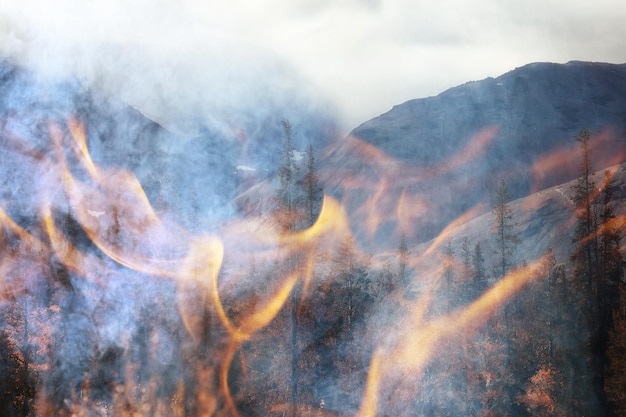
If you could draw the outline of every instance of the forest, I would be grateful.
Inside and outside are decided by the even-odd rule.
[[[325,194],[317,169],[317,158],[312,145],[302,155],[294,149],[292,125],[285,119],[281,125],[284,145],[272,193],[265,196],[268,209],[260,215],[236,220],[215,235],[195,235],[176,228],[159,217],[159,204],[151,204],[134,177],[126,170],[97,167],[88,156],[85,131],[77,120],[50,130],[51,145],[33,158],[50,161],[52,173],[64,187],[63,193],[50,195],[37,213],[20,214],[16,206],[0,209],[2,257],[0,313],[0,410],[8,416],[626,416],[626,296],[622,242],[625,220],[615,214],[613,173],[608,169],[598,176],[591,164],[588,129],[576,136],[580,151],[578,180],[570,191],[573,238],[566,243],[570,257],[558,260],[551,248],[539,259],[518,260],[521,234],[504,179],[493,193],[489,241],[460,237],[461,245],[452,244],[448,228],[424,248],[411,245],[414,230],[404,229],[395,249],[384,254],[367,253],[351,231],[349,219],[339,200]],[[80,203],[96,201],[102,211],[79,210]]]

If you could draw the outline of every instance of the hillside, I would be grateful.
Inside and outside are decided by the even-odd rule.
[[[380,227],[378,242],[392,236],[384,246],[391,247],[398,241],[400,232],[413,236],[416,241],[430,240],[450,221],[478,203],[487,208],[500,180],[505,179],[511,197],[519,198],[539,190],[572,180],[578,173],[578,148],[573,138],[581,129],[590,129],[592,133],[592,157],[594,166],[598,169],[624,162],[626,138],[626,65],[578,62],[564,64],[539,63],[527,65],[495,78],[472,82],[450,89],[434,97],[412,100],[396,106],[386,113],[358,126],[344,142],[331,148],[325,163],[328,190],[343,197],[351,191],[342,183],[344,176],[337,174],[346,171],[362,174],[374,183],[384,176],[388,181],[385,203],[392,207],[408,193],[426,207],[427,216],[412,216],[415,221],[406,231],[393,219]],[[346,199],[353,210],[376,194],[378,187],[374,186]],[[377,151],[377,158],[367,153],[370,146]]]
[[[228,120],[194,120],[189,130],[151,118],[121,99],[73,80],[46,80],[8,63],[0,63],[0,153],[3,157],[0,214],[1,277],[0,286],[0,367],[0,408],[14,415],[219,415],[229,416],[308,415],[535,415],[533,377],[543,377],[550,391],[538,393],[563,415],[599,415],[606,405],[602,370],[619,373],[605,336],[611,328],[609,317],[620,305],[622,255],[609,227],[604,229],[603,251],[583,275],[570,260],[574,222],[572,190],[582,155],[572,136],[586,126],[596,133],[590,140],[598,189],[607,166],[614,177],[614,213],[626,216],[626,163],[624,159],[624,67],[605,64],[533,64],[498,78],[466,84],[432,98],[407,102],[340,139],[333,128],[332,117],[311,106],[271,101],[257,114],[249,107],[230,110]],[[510,208],[520,242],[513,259],[498,270],[492,235],[494,194],[501,178],[511,189]],[[459,258],[463,239],[483,249]],[[280,121],[283,109],[296,116],[293,124]],[[316,164],[303,150],[311,142]],[[539,257],[552,247],[554,259]],[[432,133],[416,134],[422,124]]]
[[[515,224],[515,232],[519,234],[520,243],[517,249],[514,261],[519,265],[538,259],[551,247],[558,262],[568,264],[573,248],[575,217],[574,207],[572,203],[573,189],[577,180],[572,180],[537,192],[510,202]],[[472,242],[481,242],[487,256],[492,256],[494,240],[493,232],[494,215],[489,212],[472,219],[456,227],[445,241],[450,243],[453,248],[460,248],[463,238],[467,237]],[[613,204],[615,215],[626,222],[626,163],[596,171],[593,181],[600,186],[603,181],[606,170],[612,173],[614,191]],[[414,253],[421,253],[434,242],[430,241],[413,248]],[[622,236],[621,250],[626,252],[626,229]]]

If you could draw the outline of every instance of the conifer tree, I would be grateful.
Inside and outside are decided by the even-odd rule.
[[[443,261],[444,265],[445,292],[444,296],[446,301],[446,310],[449,311],[455,306],[453,303],[457,301],[452,299],[456,298],[453,294],[453,279],[454,271],[453,273],[454,261],[454,249],[450,241],[448,243],[444,248],[444,257]]]
[[[516,225],[513,219],[513,213],[510,204],[510,200],[507,189],[505,180],[503,179],[500,184],[495,196],[495,204],[493,210],[494,218],[493,231],[497,254],[496,273],[499,277],[503,277],[513,268],[513,257],[517,246],[519,242],[518,236],[514,229]]]
[[[574,287],[581,288],[587,296],[583,300],[589,332],[589,359],[591,382],[591,387],[597,399],[598,412],[605,412],[608,406],[605,388],[605,376],[607,365],[609,331],[613,317],[610,312],[616,307],[616,290],[623,274],[621,266],[622,258],[619,239],[621,225],[615,223],[612,204],[613,191],[610,174],[606,174],[604,184],[599,191],[593,178],[594,172],[592,167],[590,146],[591,134],[589,130],[582,130],[575,138],[579,143],[581,152],[580,175],[573,189],[572,201],[576,209],[576,224],[574,232],[574,250],[571,257],[574,267],[573,280]]]
[[[281,159],[281,165],[278,171],[280,186],[275,196],[276,204],[276,208],[275,219],[283,232],[294,232],[300,224],[304,216],[303,210],[299,204],[300,196],[297,181],[298,183],[299,167],[294,159],[295,149],[293,143],[293,131],[290,122],[284,119],[281,123],[283,128],[284,144]]]
[[[575,249],[572,259],[574,263],[574,276],[583,280],[588,292],[595,298],[597,291],[594,278],[594,274],[596,267],[596,254],[597,242],[594,232],[597,224],[593,209],[595,185],[592,177],[593,173],[591,161],[591,152],[589,148],[589,142],[591,134],[589,130],[581,130],[575,139],[580,143],[581,156],[580,175],[574,187],[572,201],[576,208],[576,215],[577,221],[574,236]]]
[[[599,217],[600,224],[598,234],[598,255],[599,301],[601,309],[605,315],[599,319],[606,323],[611,321],[610,311],[616,306],[617,300],[618,286],[621,281],[623,276],[622,261],[623,255],[621,249],[621,245],[620,238],[625,226],[624,223],[617,223],[613,207],[613,198],[614,186],[611,175],[607,170],[603,183],[601,207]]]
[[[496,247],[496,263],[494,269],[494,275],[498,278],[504,278],[514,267],[514,263],[513,259],[518,242],[519,244],[518,236],[514,229],[516,225],[513,219],[513,212],[510,206],[510,199],[507,189],[505,180],[503,178],[495,196],[495,204],[493,210],[494,217],[493,234]],[[512,324],[511,311],[512,305],[508,304],[500,311],[502,320],[501,326],[506,339],[505,342],[507,350],[505,361],[507,369],[511,364],[511,347],[512,339],[515,334],[515,329]]]
[[[407,245],[406,239],[406,235],[402,233],[398,250],[398,279],[406,296],[408,292],[408,288],[410,283],[409,274],[409,258],[410,252]]]
[[[281,160],[281,165],[278,171],[280,186],[275,195],[276,207],[274,217],[283,234],[293,233],[300,227],[304,217],[298,186],[298,180],[299,168],[294,159],[293,131],[289,120],[283,120],[281,123],[283,131],[284,143]],[[290,366],[289,387],[292,411],[294,417],[297,406],[298,392],[298,316],[298,288],[294,288],[291,292],[287,306],[289,319],[290,335]],[[284,275],[296,273],[299,267],[299,260],[296,252],[286,260]]]
[[[307,152],[306,172],[303,181],[305,198],[304,206],[305,210],[306,222],[310,225],[314,223],[317,215],[322,197],[322,189],[319,183],[319,180],[316,168],[315,159],[312,145],[310,143]]]
[[[485,267],[485,260],[481,246],[479,241],[477,242],[474,247],[472,256],[471,260],[472,264],[471,274],[472,280],[472,289],[473,291],[472,298],[474,298],[482,293],[482,291],[486,286],[486,281],[487,279]]]
[[[471,268],[471,262],[472,254],[469,239],[465,236],[462,241],[460,249],[460,257],[463,268],[463,272],[465,279],[468,279],[470,274]]]
[[[463,237],[460,249],[460,255],[462,280],[462,301],[465,302],[471,301],[476,295],[476,285],[474,281],[473,265],[472,262],[473,254],[469,239],[466,235],[465,237]]]

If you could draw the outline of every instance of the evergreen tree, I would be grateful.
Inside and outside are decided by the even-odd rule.
[[[293,143],[293,131],[289,120],[282,120],[282,124],[284,140],[284,144],[281,159],[281,165],[278,171],[280,186],[275,195],[276,206],[275,219],[283,232],[293,232],[300,226],[305,215],[301,203],[301,193],[298,184],[299,167],[294,158],[295,150]]]
[[[576,215],[577,221],[574,234],[575,251],[572,257],[574,264],[574,276],[583,280],[587,288],[588,293],[595,299],[597,294],[594,276],[596,266],[597,240],[594,233],[596,226],[596,220],[593,205],[595,197],[595,184],[592,177],[593,173],[591,161],[591,152],[589,148],[590,130],[582,130],[575,139],[580,143],[581,156],[580,175],[574,187],[572,201],[576,208]]]
[[[513,219],[513,214],[510,204],[510,199],[507,189],[505,180],[503,178],[495,195],[495,203],[492,211],[494,216],[493,230],[493,234],[496,250],[496,263],[494,267],[494,274],[496,278],[503,278],[513,269],[514,265],[513,257],[518,243],[518,236],[514,229],[516,225]],[[499,324],[502,329],[502,334],[505,339],[506,351],[505,362],[508,372],[512,373],[510,367],[515,365],[511,363],[511,344],[516,330],[512,323],[512,317],[513,309],[510,303],[500,310],[499,315],[501,322]]]
[[[475,294],[475,287],[472,270],[472,251],[469,240],[466,235],[465,237],[463,237],[460,249],[460,256],[462,280],[462,285],[461,287],[462,295],[461,294],[462,302],[467,303],[473,299]]]
[[[281,124],[283,129],[284,143],[280,167],[278,171],[280,186],[275,195],[276,207],[274,217],[282,232],[286,234],[295,232],[301,225],[305,216],[301,203],[298,181],[299,168],[294,159],[293,132],[289,120],[283,120]],[[294,288],[291,293],[286,307],[288,312],[290,333],[290,368],[289,385],[292,413],[295,417],[298,397],[298,324],[298,288]],[[300,259],[295,251],[286,261],[284,268],[284,276],[298,272]]]
[[[403,290],[405,296],[408,296],[408,290],[410,283],[409,258],[410,252],[407,245],[406,239],[406,235],[402,233],[398,250],[398,279]]]
[[[495,195],[495,204],[493,210],[494,218],[493,231],[497,254],[496,273],[499,277],[504,277],[513,267],[513,257],[517,246],[519,242],[517,234],[514,229],[516,225],[513,219],[513,214],[510,205],[510,200],[506,186],[505,180],[501,180],[500,186]]]
[[[623,255],[621,249],[620,237],[624,229],[624,223],[617,223],[613,207],[613,200],[614,185],[609,171],[606,171],[603,183],[601,208],[599,218],[600,222],[598,234],[598,293],[600,310],[604,315],[599,319],[605,323],[611,322],[611,311],[617,304],[618,285],[621,281],[623,276],[622,261]]]
[[[486,281],[487,279],[485,265],[485,260],[481,246],[479,241],[474,245],[473,254],[471,259],[472,267],[471,271],[472,281],[472,289],[473,291],[472,298],[474,298],[481,294],[483,290],[486,286]]]
[[[24,375],[20,353],[9,335],[7,330],[5,329],[0,332],[0,406],[3,411],[3,415],[9,416],[28,415],[23,413],[25,406],[32,396],[30,394],[31,388],[26,380],[24,380]]]
[[[460,250],[460,258],[463,269],[463,274],[466,280],[470,280],[469,279],[471,272],[471,268],[472,254],[469,239],[464,235],[461,245]]]
[[[616,290],[623,274],[621,266],[622,256],[620,245],[621,225],[616,223],[612,205],[613,187],[609,173],[606,174],[604,184],[599,191],[593,179],[594,174],[591,161],[591,152],[589,144],[591,134],[589,130],[582,130],[575,139],[579,142],[581,154],[580,175],[573,189],[572,201],[576,208],[576,222],[573,241],[575,246],[571,258],[574,265],[573,286],[583,288],[586,295],[582,300],[589,332],[589,361],[591,384],[590,388],[594,391],[596,408],[593,412],[605,413],[608,405],[605,390],[605,374],[607,363],[609,332],[613,316],[610,312],[616,307]]]
[[[282,233],[287,234],[306,228],[314,223],[320,209],[322,198],[322,191],[316,169],[313,148],[310,144],[307,151],[306,168],[303,176],[296,155],[296,151],[294,147],[294,134],[290,121],[284,120],[281,122],[284,141],[281,159],[281,164],[278,170],[279,182],[279,187],[274,197],[276,205],[274,218]],[[302,353],[299,339],[302,337],[302,315],[307,306],[303,305],[300,299],[301,286],[297,285],[292,291],[285,306],[289,318],[291,359],[289,385],[293,416],[301,404],[303,397],[299,391],[299,379],[304,374],[301,370],[304,357]],[[303,262],[296,248],[291,248],[291,254],[283,267],[285,276],[301,272]]]
[[[444,248],[444,257],[443,261],[444,271],[444,284],[445,288],[444,299],[446,300],[446,304],[445,308],[447,312],[448,311],[455,307],[456,302],[456,298],[454,295],[453,286],[454,270],[453,272],[454,262],[454,249],[450,241],[448,243]]]
[[[315,163],[315,159],[312,145],[309,144],[307,151],[306,173],[305,173],[303,182],[304,187],[305,199],[304,205],[305,211],[306,221],[310,226],[314,223],[319,211],[322,198],[322,189],[320,185]]]

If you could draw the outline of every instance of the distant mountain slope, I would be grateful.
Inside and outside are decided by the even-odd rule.
[[[510,175],[523,174],[538,156],[569,142],[580,129],[587,128],[596,133],[608,131],[610,138],[596,156],[598,161],[606,156],[607,148],[626,144],[626,64],[617,65],[600,63],[571,62],[566,64],[537,63],[522,67],[498,77],[468,83],[448,90],[434,97],[412,100],[394,107],[390,111],[359,126],[353,131],[353,135],[408,163],[418,165],[430,165],[440,162],[460,149],[474,133],[488,127],[495,127],[499,131],[484,156],[484,168],[476,174],[500,172]],[[561,178],[552,177],[544,186],[553,185],[568,179],[567,173]],[[516,195],[521,196],[527,189],[522,188]]]
[[[516,263],[520,264],[540,258],[548,248],[552,248],[558,262],[567,263],[572,252],[575,222],[575,214],[574,207],[571,201],[576,180],[565,183],[548,188],[511,202],[510,206],[512,210],[515,227],[515,232],[519,234],[520,244],[516,251],[517,256]],[[493,236],[492,232],[494,221],[492,213],[487,213],[469,221],[455,229],[450,240],[455,248],[460,248],[463,238],[467,237],[471,242],[480,242],[487,256],[492,257],[493,248]],[[614,188],[613,199],[614,215],[626,220],[626,162],[619,165],[607,168],[612,174],[612,184]],[[598,186],[603,182],[605,169],[596,171],[593,179]],[[626,251],[626,235],[622,235],[622,251]]]
[[[167,123],[147,117],[146,113],[123,100],[124,92],[101,89],[96,85],[86,85],[77,79],[51,79],[0,58],[0,153],[5,164],[0,170],[4,182],[0,186],[0,198],[19,204],[18,212],[37,212],[37,208],[25,207],[42,178],[33,177],[41,161],[22,156],[24,149],[45,154],[52,153],[49,128],[54,124],[66,132],[68,120],[75,119],[85,126],[90,155],[98,166],[127,168],[133,171],[153,205],[193,230],[213,228],[224,220],[238,214],[232,203],[233,198],[252,184],[272,177],[279,164],[283,140],[281,118],[288,118],[297,134],[294,144],[303,151],[310,142],[320,148],[334,138],[335,126],[331,116],[300,96],[256,97],[236,108],[221,109],[209,118],[204,114],[182,121],[171,115]],[[176,125],[188,122],[194,128],[184,129]]]
[[[537,63],[524,66],[498,77],[468,83],[448,90],[434,97],[412,100],[396,106],[386,113],[362,124],[352,131],[350,139],[330,152],[328,163],[327,188],[345,197],[346,187],[336,174],[348,160],[354,171],[366,172],[372,170],[372,161],[362,157],[364,147],[372,145],[404,168],[396,170],[402,181],[391,180],[390,203],[409,193],[427,204],[429,214],[416,218],[407,234],[415,236],[418,241],[428,240],[459,214],[478,203],[488,206],[500,180],[505,178],[511,198],[519,198],[538,190],[571,180],[578,175],[579,155],[574,137],[581,129],[592,130],[593,163],[596,170],[625,161],[626,141],[626,64],[571,62],[566,64]],[[378,232],[392,243],[398,239],[399,227],[388,223],[384,231]],[[417,179],[410,183],[405,176]],[[360,201],[369,198],[361,193]]]

